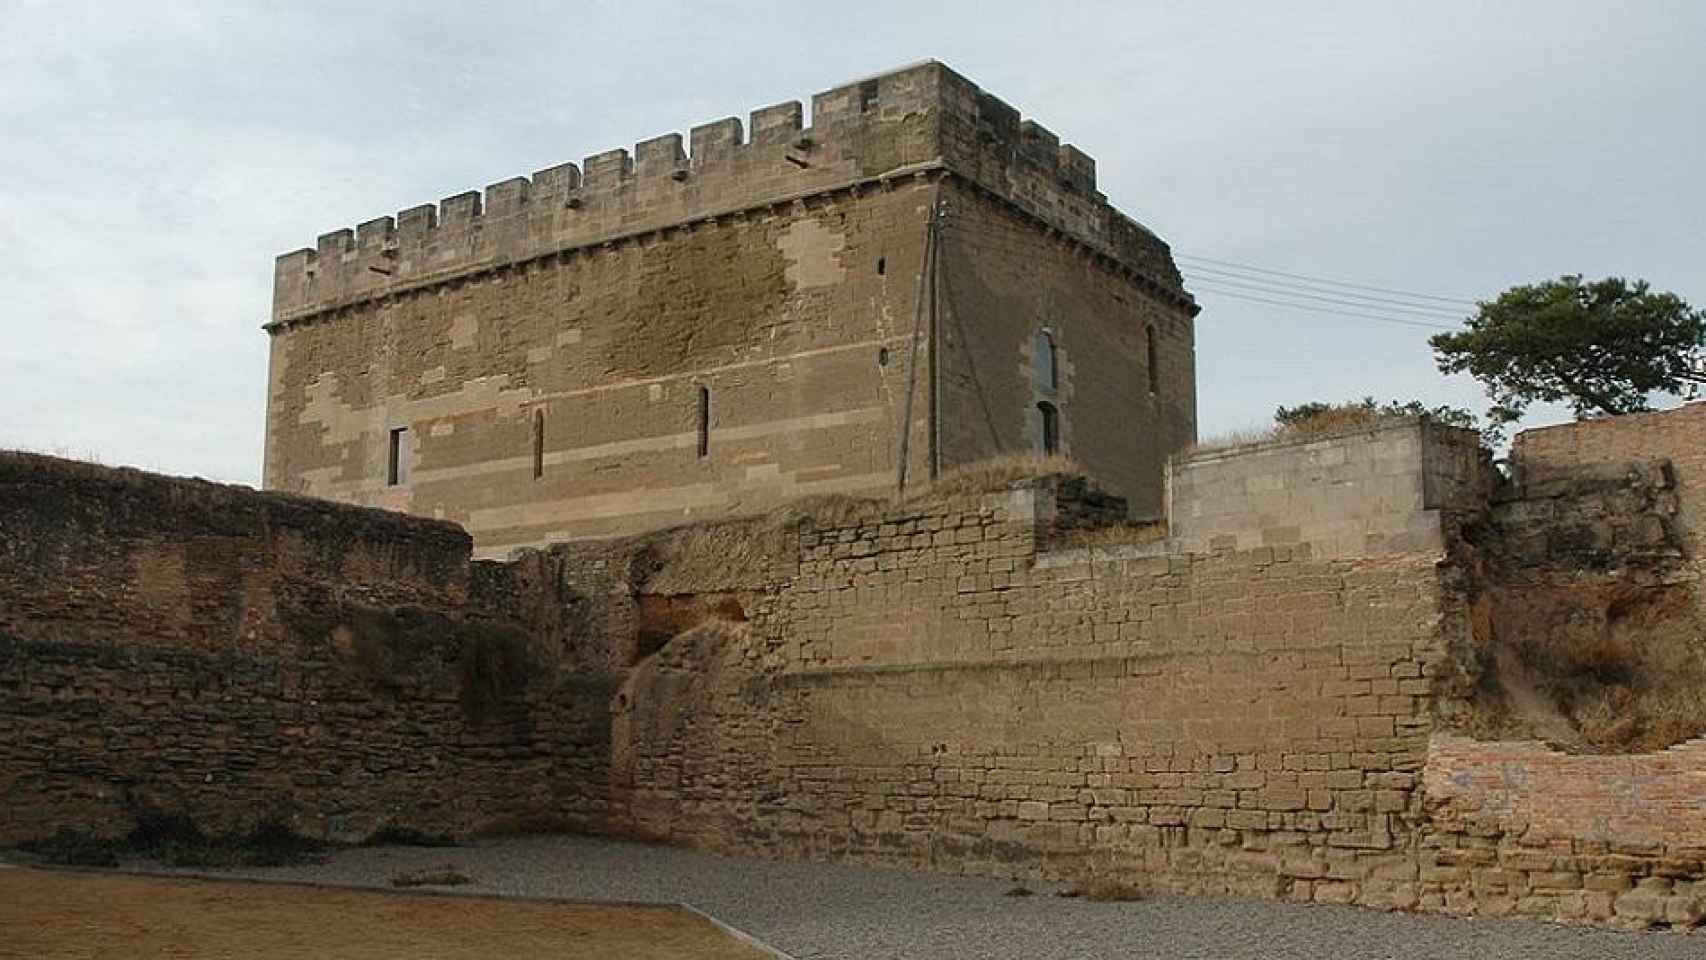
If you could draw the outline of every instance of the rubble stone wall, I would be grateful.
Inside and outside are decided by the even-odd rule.
[[[243,829],[276,817],[309,834],[356,840],[386,823],[456,833],[514,822],[571,821],[597,798],[603,777],[609,684],[598,671],[560,672],[562,634],[510,611],[554,604],[525,601],[513,592],[522,580],[469,564],[469,537],[453,525],[373,510],[21,454],[0,454],[0,730],[0,842],[41,837],[65,826],[121,834],[144,809],[186,813],[208,830]]]

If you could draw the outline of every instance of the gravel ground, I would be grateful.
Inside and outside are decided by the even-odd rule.
[[[322,865],[241,871],[243,876],[349,885],[388,885],[390,877],[404,870],[453,864],[476,881],[457,892],[591,900],[684,901],[800,960],[879,960],[932,957],[1044,960],[1107,958],[1201,958],[1208,960],[1586,960],[1706,958],[1706,934],[1616,932],[1519,919],[1469,919],[1384,913],[1340,907],[1164,898],[1138,903],[1094,903],[1052,896],[1053,886],[1032,883],[1036,897],[1005,897],[1010,880],[954,877],[826,864],[724,857],[684,850],[583,837],[552,836],[484,840],[451,849],[385,848],[342,851]]]

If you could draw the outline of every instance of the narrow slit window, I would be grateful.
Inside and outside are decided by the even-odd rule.
[[[1154,325],[1146,326],[1146,354],[1149,392],[1153,395],[1158,393],[1159,383],[1158,355],[1156,334]]]
[[[879,276],[885,275],[886,271],[886,258],[882,257],[879,257],[876,266],[876,271]]]
[[[544,410],[536,409],[533,414],[531,439],[532,445],[532,475],[535,480],[542,478],[544,463]]]
[[[398,427],[389,430],[387,472],[387,486],[396,486],[406,484],[408,480],[409,456],[408,431],[406,427]]]
[[[1058,410],[1054,404],[1047,401],[1042,401],[1037,404],[1039,419],[1038,448],[1044,456],[1052,456],[1058,454],[1060,449],[1059,416]]]
[[[701,386],[698,390],[697,429],[697,455],[701,458],[707,457],[709,452],[710,398],[708,387]]]

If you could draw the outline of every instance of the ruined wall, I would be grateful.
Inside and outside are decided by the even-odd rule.
[[[1321,437],[1277,440],[1225,449],[1211,449],[1174,458],[1167,469],[1169,532],[1181,549],[1191,552],[1307,544],[1314,557],[1357,557],[1409,552],[1440,552],[1445,548],[1445,516],[1483,509],[1492,480],[1474,433],[1419,418],[1389,421]]]
[[[1123,558],[1106,550],[1038,551],[1059,505],[1049,490],[1026,488],[968,500],[927,502],[863,519],[805,525],[798,534],[798,572],[747,624],[707,624],[684,634],[635,669],[623,688],[613,739],[613,781],[637,832],[678,842],[1008,875],[1114,875],[1192,891],[1399,904],[1416,901],[1416,867],[1407,853],[1429,723],[1429,664],[1438,658],[1438,581],[1430,554],[1359,560],[1310,560],[1284,547],[1221,555]]]
[[[1706,558],[1706,403],[1688,403],[1672,410],[1574,422],[1521,432],[1513,441],[1511,460],[1519,482],[1536,484],[1578,473],[1584,465],[1640,462],[1663,458],[1674,464],[1677,497],[1681,511],[1677,527],[1689,559]]]
[[[946,193],[939,295],[941,458],[947,469],[995,454],[1042,451],[1040,402],[1052,403],[1059,411],[1060,453],[1078,462],[1110,492],[1126,497],[1135,516],[1156,517],[1162,514],[1163,476],[1168,456],[1195,441],[1194,313],[1173,300],[1156,296],[1128,275],[1039,230],[1010,205],[954,183]],[[1050,388],[1038,365],[1038,332],[1046,332],[1054,343],[1058,383]],[[1148,340],[1154,336],[1156,369],[1149,370]]]
[[[1638,927],[1698,925],[1706,915],[1706,809],[1699,786],[1705,771],[1706,620],[1701,617],[1700,574],[1693,547],[1699,507],[1701,409],[1686,406],[1675,411],[1563,425],[1520,433],[1513,446],[1510,477],[1456,547],[1456,566],[1468,613],[1455,652],[1441,677],[1440,716],[1424,771],[1427,818],[1421,853],[1430,906],[1461,912],[1536,914]]]
[[[182,812],[209,830],[241,829],[275,816],[310,834],[356,840],[386,822],[453,833],[549,815],[570,820],[596,803],[604,773],[609,683],[600,672],[559,673],[561,634],[514,611],[542,605],[543,587],[521,597],[519,572],[470,566],[468,536],[448,523],[29,455],[0,454],[0,729],[0,843],[44,836],[63,826],[122,833],[142,809]]]
[[[0,461],[0,720],[0,836],[18,838],[62,824],[113,823],[139,801],[186,809],[216,825],[282,811],[307,830],[352,837],[388,820],[457,831],[526,818],[733,851],[843,859],[1008,876],[1105,877],[1169,889],[1469,913],[1524,913],[1644,926],[1706,919],[1706,823],[1699,738],[1657,750],[1605,753],[1473,723],[1474,694],[1510,682],[1493,650],[1512,637],[1571,643],[1623,618],[1622,636],[1699,643],[1696,577],[1681,531],[1691,529],[1692,447],[1643,446],[1637,461],[1553,463],[1472,506],[1487,480],[1457,437],[1410,423],[1325,444],[1251,448],[1247,471],[1228,453],[1194,478],[1271,476],[1284,462],[1305,479],[1342,465],[1367,528],[1416,533],[1419,514],[1437,531],[1360,541],[1374,556],[1334,556],[1325,539],[1201,552],[1123,524],[1115,502],[1070,477],[1023,478],[986,492],[916,496],[900,502],[819,497],[751,518],[529,552],[514,564],[467,563],[467,539],[448,524],[16,455]],[[1631,613],[1629,589],[1688,600]],[[1409,477],[1363,498],[1363,478]],[[1510,632],[1532,614],[1544,629]]]
[[[1490,499],[1480,454],[1455,431],[1432,437],[1415,422],[1345,439],[1220,455],[1221,476],[1325,482],[1325,468],[1339,465],[1370,556],[1334,556],[1331,538],[1245,549],[1221,540],[1212,552],[1104,538],[1077,549],[1056,534],[1056,517],[1074,515],[1074,490],[1029,485],[968,500],[930,501],[805,524],[798,530],[797,565],[736,624],[706,616],[637,664],[619,694],[611,741],[616,828],[676,843],[1000,875],[1111,878],[1172,889],[1492,915],[1516,912],[1629,926],[1694,925],[1706,914],[1706,807],[1698,800],[1699,740],[1632,755],[1570,755],[1538,741],[1465,730],[1465,661],[1520,601],[1580,632],[1594,627],[1568,604],[1644,568],[1672,590],[1693,588],[1677,575],[1670,472],[1651,463],[1580,466],[1547,482],[1507,487]],[[1629,621],[1642,637],[1690,622],[1653,616]],[[1305,521],[1330,516],[1330,500],[1298,513]]]
[[[1087,364],[1122,368],[1115,377],[1087,368],[1079,384],[1110,383],[1109,396],[1080,393],[1076,452],[1105,466],[1116,484],[1153,501],[1161,455],[1191,429],[1189,316],[1195,312],[1163,243],[1112,209],[1095,189],[1094,161],[933,61],[817,94],[807,128],[797,101],[714,122],[586,159],[321,236],[317,247],[280,256],[275,270],[265,486],[454,520],[471,532],[480,556],[502,557],[518,546],[633,532],[691,520],[750,513],[805,494],[882,490],[897,482],[905,435],[909,477],[1024,443],[1025,403],[1004,418],[1002,437],[958,439],[952,458],[935,456],[932,424],[963,409],[936,413],[933,332],[919,323],[927,223],[947,184],[976,184],[981,203],[1008,209],[975,221],[991,234],[979,249],[960,243],[959,271],[971,288],[963,342],[1000,344],[1002,390],[1020,362],[1018,330],[1036,324],[1038,310],[1069,325]],[[1169,368],[1163,415],[1128,397],[1136,310],[1165,312]],[[1135,409],[1165,427],[1123,433],[1115,424]],[[1012,293],[1033,288],[1044,293],[1007,316]],[[392,430],[408,430],[393,484]],[[1128,350],[1124,360],[1090,357],[1091,347]],[[707,437],[700,440],[702,391],[708,400]],[[1018,276],[1044,264],[1044,284]]]

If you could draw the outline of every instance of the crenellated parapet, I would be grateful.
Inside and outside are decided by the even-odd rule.
[[[1097,189],[1094,160],[940,63],[928,61],[813,95],[809,127],[800,101],[754,109],[745,121],[730,117],[641,141],[631,150],[618,148],[501,182],[321,235],[315,246],[283,254],[277,260],[271,330],[346,306],[524,262],[840,191],[920,176],[958,176],[1134,275],[1155,292],[1194,310],[1164,242],[1114,209]]]

